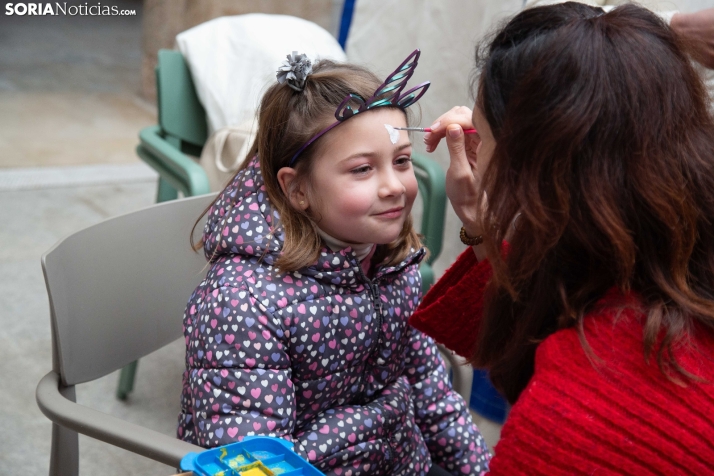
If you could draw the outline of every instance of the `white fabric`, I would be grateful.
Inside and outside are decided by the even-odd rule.
[[[248,154],[256,136],[256,129],[251,119],[237,126],[229,126],[218,129],[207,139],[198,162],[206,173],[211,191],[220,191],[231,181],[241,164],[248,158]]]
[[[269,85],[276,81],[276,71],[287,55],[293,51],[305,53],[314,61],[320,58],[345,61],[346,57],[340,45],[332,35],[317,24],[300,18],[284,15],[258,14],[241,15],[216,18],[180,33],[176,38],[177,46],[188,63],[199,99],[206,110],[208,122],[209,134],[224,127],[242,125],[254,119],[261,97]]]
[[[357,258],[360,262],[369,255],[374,244],[365,244],[359,245],[345,242],[334,237],[325,232],[320,227],[316,227],[319,235],[321,236],[327,245],[332,251],[336,252],[349,247],[355,252]]]

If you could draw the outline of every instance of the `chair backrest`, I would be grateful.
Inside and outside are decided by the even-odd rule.
[[[193,252],[189,243],[189,233],[196,219],[216,196],[211,194],[167,202],[105,221],[68,236],[43,255],[42,262],[50,305],[53,343],[53,369],[61,375],[64,385],[73,385],[98,378],[156,350],[182,335],[182,316],[185,305],[194,289],[204,276],[206,262],[202,252]],[[198,234],[204,229],[200,222],[196,229]]]
[[[189,69],[181,53],[177,51],[161,49],[158,53],[158,60],[156,68],[157,95],[158,105],[159,124],[164,132],[175,138],[201,148],[207,139],[207,130],[206,113],[197,96],[193,80]]]
[[[424,243],[431,252],[426,263],[431,264],[438,258],[442,249],[447,199],[445,189],[445,173],[437,163],[423,156],[413,154],[412,158],[422,202],[421,233],[424,237]]]

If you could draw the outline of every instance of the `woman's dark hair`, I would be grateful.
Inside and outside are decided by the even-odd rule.
[[[487,290],[485,310],[473,363],[489,369],[493,384],[513,403],[533,376],[535,349],[547,336],[562,328],[577,327],[584,348],[594,363],[597,359],[586,342],[582,318],[611,287],[638,294],[644,306],[644,359],[654,354],[663,373],[677,384],[692,376],[675,361],[673,347],[689,335],[696,324],[714,329],[714,124],[708,108],[706,91],[676,35],[652,12],[629,3],[605,14],[601,9],[571,2],[522,11],[498,32],[488,47],[476,55],[479,68],[477,103],[491,127],[497,145],[481,184],[489,202],[483,217],[487,251],[495,274]],[[512,226],[517,227],[503,256],[500,245]]]

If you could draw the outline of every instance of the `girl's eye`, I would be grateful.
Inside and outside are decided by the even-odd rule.
[[[403,166],[407,165],[412,162],[412,160],[410,156],[404,156],[400,157],[395,160],[395,164],[399,166]]]
[[[357,175],[361,174],[365,174],[371,170],[371,168],[369,165],[365,165],[351,170],[350,172]]]

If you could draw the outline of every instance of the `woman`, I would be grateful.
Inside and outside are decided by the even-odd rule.
[[[475,109],[455,108],[440,117],[425,140],[430,151],[445,137],[451,157],[446,191],[463,225],[462,240],[471,246],[433,287],[410,323],[490,372],[493,383],[513,405],[490,466],[494,474],[710,474],[714,458],[714,262],[714,122],[706,107],[706,93],[678,38],[651,12],[629,4],[604,14],[600,8],[568,3],[526,10],[515,17],[496,36],[481,59]],[[465,136],[462,129],[477,128],[481,140]]]

